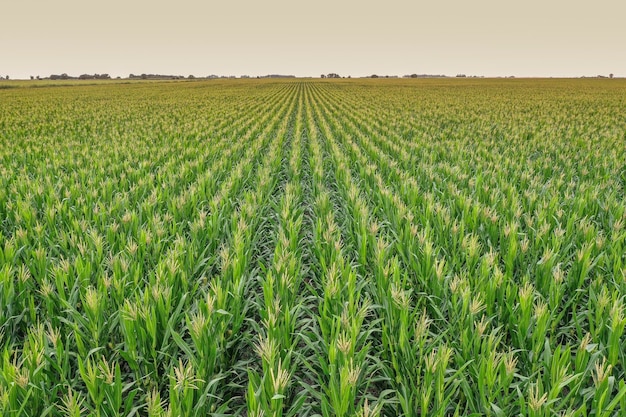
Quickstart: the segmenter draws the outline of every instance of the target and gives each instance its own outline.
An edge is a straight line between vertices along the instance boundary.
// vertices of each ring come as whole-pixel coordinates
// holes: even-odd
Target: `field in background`
[[[278,416],[620,416],[626,411],[626,82],[617,80],[236,80],[90,85],[0,89],[0,414],[4,416],[195,416],[218,415]]]

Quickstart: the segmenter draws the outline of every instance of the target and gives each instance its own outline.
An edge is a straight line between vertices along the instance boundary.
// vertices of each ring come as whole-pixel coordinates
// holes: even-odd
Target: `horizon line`
[[[419,78],[474,79],[579,79],[591,78],[598,79],[620,79],[626,77],[613,74],[604,74],[572,76],[562,75],[482,75],[459,73],[455,75],[441,74],[414,73],[401,75],[397,74],[375,74],[354,76],[350,74],[343,76],[333,73],[316,75],[300,75],[276,73],[257,75],[242,74],[238,75],[220,75],[216,74],[204,75],[187,74],[189,75],[175,74],[145,73],[137,74],[131,73],[126,76],[116,75],[111,75],[107,73],[101,73],[73,75],[66,73],[48,75],[43,77],[39,76],[34,76],[14,78],[9,74],[0,74],[0,81],[82,81],[147,80],[184,80],[241,79],[287,78],[308,79],[404,79]]]

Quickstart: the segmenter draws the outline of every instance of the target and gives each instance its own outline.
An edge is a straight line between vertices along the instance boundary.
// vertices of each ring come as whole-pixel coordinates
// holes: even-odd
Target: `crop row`
[[[243,81],[141,84],[5,90],[0,105],[0,406],[1,415],[100,416],[130,415],[369,416],[523,415],[618,416],[626,409],[626,248],[625,91],[619,82],[591,87],[582,81],[419,81]]]

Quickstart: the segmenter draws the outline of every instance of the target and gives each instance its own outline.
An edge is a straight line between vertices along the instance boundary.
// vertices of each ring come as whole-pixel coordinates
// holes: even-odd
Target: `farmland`
[[[626,82],[622,80],[259,80],[117,83],[0,89],[0,416],[200,416],[215,415],[280,416],[619,416],[626,412]]]

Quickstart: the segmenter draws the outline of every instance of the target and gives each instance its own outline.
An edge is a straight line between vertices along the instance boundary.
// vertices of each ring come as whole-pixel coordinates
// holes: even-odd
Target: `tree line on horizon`
[[[235,76],[219,76],[214,74],[203,77],[198,77],[191,74],[186,77],[181,75],[145,74],[136,75],[132,73],[126,79],[174,80],[193,79],[234,79],[238,78],[243,79],[258,78],[298,78],[294,75],[270,74],[256,77],[247,75]],[[82,74],[78,76],[72,76],[65,73],[60,74],[52,74],[48,77],[30,76],[30,80],[102,80],[113,79],[109,74]],[[453,78],[444,74],[418,74],[414,73],[401,76],[404,78]],[[336,73],[329,73],[327,74],[321,74],[320,78],[325,79],[352,78],[350,75],[346,76],[341,76]],[[360,78],[399,78],[399,75],[381,75],[373,74]],[[608,75],[582,76],[579,78],[607,78],[612,79],[616,77],[611,73]],[[455,76],[457,78],[484,78],[484,76],[468,75],[460,73]],[[10,75],[0,76],[0,80],[10,80]],[[504,78],[516,78],[513,76],[508,76]],[[122,79],[122,77],[118,76],[114,79]]]

